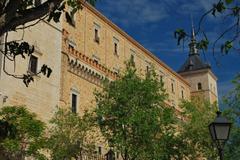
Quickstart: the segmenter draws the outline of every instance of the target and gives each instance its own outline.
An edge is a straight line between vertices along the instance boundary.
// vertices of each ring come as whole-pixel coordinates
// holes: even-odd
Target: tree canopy
[[[0,158],[8,160],[23,160],[27,157],[32,157],[38,159],[45,159],[45,157],[40,150],[44,147],[45,140],[44,136],[45,124],[39,120],[37,118],[35,114],[29,112],[26,108],[22,107],[10,106],[12,107],[3,107],[0,111],[0,134],[1,132],[0,141]]]
[[[230,136],[229,140],[226,144],[225,149],[225,157],[223,157],[227,160],[234,160],[240,157],[240,145],[239,147],[240,139],[240,118],[239,120],[240,114],[240,74],[239,74],[233,79],[234,89],[227,94],[224,99],[224,104],[225,102],[226,107],[223,112],[226,117],[228,117],[229,120],[231,120],[232,124]]]
[[[100,128],[103,135],[107,140],[110,147],[113,147],[116,151],[120,152],[124,160],[170,159],[172,152],[165,152],[174,148],[172,142],[176,131],[174,126],[175,118],[173,108],[165,104],[166,96],[167,96],[163,88],[163,85],[154,72],[152,71],[147,74],[145,78],[141,78],[136,74],[136,70],[130,61],[127,65],[126,71],[120,78],[105,85],[103,90],[95,93],[97,106],[96,111]]]
[[[86,114],[82,117],[75,113],[73,113],[69,110],[63,109],[58,109],[54,116],[51,120],[50,123],[52,127],[50,128],[48,142],[48,147],[47,147],[51,152],[51,157],[53,160],[66,159],[70,159],[75,158],[73,159],[84,158],[82,157],[87,156],[89,157],[94,156],[94,144],[93,144],[87,140],[87,139],[91,137],[89,133],[90,130],[92,125],[91,121],[89,121],[89,114]]]

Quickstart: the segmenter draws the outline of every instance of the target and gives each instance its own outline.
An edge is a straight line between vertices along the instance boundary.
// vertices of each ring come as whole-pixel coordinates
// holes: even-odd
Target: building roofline
[[[214,79],[215,80],[217,81],[218,80],[214,73],[210,70],[212,69],[206,68],[208,69],[200,69],[192,71],[180,72],[178,73],[183,76],[191,74],[196,74],[200,73],[209,72],[210,74]]]
[[[101,13],[95,8],[86,2],[82,2],[84,7],[85,7],[91,11],[96,15],[102,20],[112,27],[114,29],[117,31],[128,40],[138,47],[141,50],[148,56],[150,56],[152,58],[162,66],[170,72],[175,76],[178,78],[184,83],[189,86],[191,85],[180,75],[172,69],[169,67],[156,56],[148,50],[145,48],[139,43],[130,36],[119,27],[111,21],[105,16]]]

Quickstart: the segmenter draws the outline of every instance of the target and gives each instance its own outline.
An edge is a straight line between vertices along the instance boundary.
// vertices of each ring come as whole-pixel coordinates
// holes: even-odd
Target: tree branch
[[[12,30],[14,30],[17,26],[22,25],[28,22],[38,19],[42,17],[48,13],[54,10],[60,5],[63,0],[49,0],[47,1],[41,5],[37,7],[29,8],[31,9],[24,10],[20,12],[13,17],[6,17],[7,19],[10,18],[6,23],[0,23],[0,36],[1,36],[6,32]]]

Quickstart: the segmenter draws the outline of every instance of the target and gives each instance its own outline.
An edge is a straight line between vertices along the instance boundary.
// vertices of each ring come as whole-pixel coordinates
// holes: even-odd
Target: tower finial
[[[189,45],[190,51],[189,52],[189,56],[194,55],[198,55],[198,52],[196,39],[195,35],[194,26],[192,14],[191,15],[191,21],[192,25],[191,32],[192,36],[191,34],[191,41]]]
[[[191,13],[191,18],[192,28],[191,33],[192,31],[192,40],[196,40],[195,35],[194,27],[193,18],[192,14]]]

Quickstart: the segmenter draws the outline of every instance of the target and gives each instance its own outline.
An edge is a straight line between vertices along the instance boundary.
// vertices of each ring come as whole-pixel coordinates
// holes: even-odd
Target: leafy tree
[[[167,97],[163,88],[163,85],[157,77],[157,76],[152,70],[147,74],[145,78],[141,78],[136,74],[136,70],[132,61],[127,63],[127,67],[125,73],[116,80],[105,84],[102,91],[97,91],[95,94],[97,107],[96,110],[96,114],[98,118],[98,123],[102,133],[108,142],[110,147],[113,147],[116,151],[120,152],[124,160],[130,160],[171,159],[171,156],[168,150],[174,149],[173,142],[174,135],[176,131],[174,126],[175,122],[173,108],[166,106],[164,101]]]
[[[9,73],[5,68],[6,59],[10,60],[15,62],[16,57],[22,57],[24,60],[26,56],[31,56],[34,51],[34,46],[23,40],[18,41],[14,40],[8,40],[8,32],[12,31],[16,31],[23,30],[27,28],[35,25],[39,22],[46,19],[49,21],[53,20],[55,23],[59,22],[60,16],[65,13],[68,22],[71,23],[72,18],[77,11],[82,8],[82,3],[88,2],[95,6],[96,0],[47,0],[43,2],[40,0],[0,0],[0,43],[3,47],[3,49],[0,48],[0,54],[3,54],[3,71],[8,75],[18,79],[22,79],[25,85],[28,87],[29,83],[34,81],[34,74],[28,73],[24,73],[19,75],[14,73]],[[51,75],[52,71],[46,64],[43,64],[40,71],[36,74],[42,74],[48,77]],[[68,12],[65,8],[65,6],[72,7],[71,11]]]
[[[239,147],[240,139],[240,125],[239,121],[240,113],[240,75],[239,73],[233,81],[234,86],[235,86],[234,90],[229,93],[224,99],[225,104],[228,106],[224,111],[224,115],[228,117],[228,119],[232,121],[232,127],[231,129],[229,141],[227,143],[225,147],[225,153],[224,158],[227,160],[233,160],[238,159],[239,156],[240,158],[240,145]]]
[[[54,160],[64,159],[69,160],[73,158],[76,159],[82,159],[84,155],[85,156],[92,156],[94,155],[93,150],[93,144],[92,144],[88,141],[87,141],[89,137],[90,138],[89,134],[92,124],[89,114],[86,114],[82,117],[81,117],[75,113],[73,113],[69,110],[59,109],[55,114],[54,116],[50,122],[51,126],[52,126],[49,133],[50,134],[48,142],[48,147],[51,152],[51,158]]]
[[[36,118],[35,114],[29,112],[26,108],[22,107],[12,106],[7,107],[3,107],[0,111],[0,130],[1,134],[0,141],[0,158],[7,160],[23,160],[27,157],[32,157],[36,159],[45,159],[45,156],[41,153],[41,149],[44,148],[44,134],[45,124]]]
[[[194,97],[190,102],[186,101],[183,102],[181,106],[183,110],[181,114],[182,117],[186,117],[184,121],[180,121],[180,139],[182,139],[184,143],[183,147],[179,147],[179,153],[191,159],[196,159],[200,157],[205,157],[209,159],[217,159],[217,151],[213,149],[213,145],[208,128],[208,126],[214,119],[216,115],[216,105],[210,105],[210,103],[206,101],[199,97]]]
[[[221,53],[223,54],[227,54],[232,50],[239,52],[239,33],[240,26],[239,22],[240,16],[240,5],[238,0],[217,0],[208,11],[203,14],[200,18],[198,26],[196,33],[196,35],[203,37],[199,42],[198,41],[197,47],[203,51],[207,50],[209,45],[212,44],[212,50],[214,56],[216,47],[220,46],[219,48]],[[210,43],[208,36],[204,29],[204,22],[207,16],[212,16],[215,18],[219,17],[223,17],[223,20],[229,24],[222,32],[214,41]],[[191,37],[191,34],[187,34],[184,29],[177,29],[174,34],[178,45]]]

